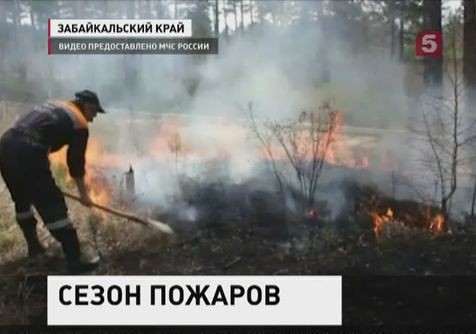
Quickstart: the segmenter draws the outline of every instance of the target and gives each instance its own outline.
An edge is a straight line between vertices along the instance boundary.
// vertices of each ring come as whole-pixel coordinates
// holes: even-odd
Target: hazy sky
[[[461,7],[461,0],[443,0],[444,4],[448,5],[448,6],[451,10],[455,10]]]

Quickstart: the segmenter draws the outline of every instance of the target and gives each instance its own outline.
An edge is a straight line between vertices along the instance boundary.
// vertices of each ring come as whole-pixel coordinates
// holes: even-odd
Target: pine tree
[[[423,0],[424,16],[424,30],[442,30],[442,15],[441,0]],[[431,87],[441,87],[443,79],[443,57],[439,58],[426,58],[424,61],[424,80],[427,85]]]
[[[192,36],[197,37],[207,37],[211,36],[212,32],[212,23],[210,17],[210,3],[207,1],[195,1],[192,3],[187,5],[187,18],[192,20]]]
[[[476,99],[476,25],[476,0],[464,0],[463,5],[464,3],[464,41],[463,70],[465,83],[472,99],[470,103],[473,104]]]

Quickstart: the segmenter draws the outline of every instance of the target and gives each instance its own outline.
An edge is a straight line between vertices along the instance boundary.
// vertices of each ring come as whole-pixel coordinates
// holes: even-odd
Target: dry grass
[[[0,180],[0,273],[0,325],[28,325],[35,324],[44,325],[46,320],[46,274],[65,274],[65,264],[59,243],[51,237],[37,213],[35,213],[38,220],[38,231],[41,242],[47,249],[47,256],[43,256],[32,261],[26,258],[26,244],[15,221],[14,212],[14,207],[9,194],[2,180]],[[126,251],[137,252],[146,244],[153,245],[155,250],[161,248],[156,246],[164,244],[161,236],[152,233],[144,227],[91,210],[74,201],[67,200],[70,217],[78,231],[83,253],[87,256],[93,256],[99,252],[104,259],[112,258],[115,253],[122,253]],[[106,260],[100,267],[96,274],[110,275],[123,273],[121,266]],[[66,181],[60,176],[55,180],[63,186]],[[136,261],[135,257],[132,262]]]
[[[89,209],[74,201],[67,200],[70,218],[77,229],[84,253],[89,256],[99,253],[105,257],[115,252],[119,248],[136,249],[142,245],[145,240],[153,244],[162,243],[161,236],[133,223]],[[7,189],[0,177],[0,266],[11,264],[24,264],[24,260],[26,253],[26,245],[14,218],[14,207]],[[0,101],[0,135],[13,124],[20,114],[29,110],[33,105],[8,101]],[[38,231],[41,242],[47,247],[49,256],[55,259],[50,267],[53,272],[62,271],[62,254],[59,243],[54,240],[46,229],[37,212]],[[65,171],[59,168],[53,171],[57,184],[63,189],[75,189],[67,180]],[[21,265],[11,273],[21,275],[31,273],[36,268],[26,268]],[[105,268],[102,272],[106,273],[111,268]]]
[[[123,249],[138,250],[146,243],[156,245],[163,244],[163,236],[158,233],[151,233],[151,230],[142,226],[89,209],[74,201],[67,200],[70,218],[77,229],[83,252],[86,256],[93,256],[99,254],[106,258],[117,251]],[[0,217],[0,266],[5,265],[9,267],[15,263],[20,264],[26,253],[26,245],[15,221],[13,205],[7,191],[2,183],[2,189],[0,193],[0,209],[2,213]],[[62,254],[59,243],[51,237],[37,213],[36,214],[39,237],[43,245],[47,247],[48,254],[57,264],[56,268],[52,266],[50,274],[63,271]],[[18,275],[31,274],[31,269],[35,272],[36,268],[26,268],[19,266],[13,273]],[[107,273],[113,268],[101,268],[101,273]]]
[[[21,243],[21,233],[15,222],[13,205],[11,201],[10,196],[2,180],[0,182],[0,257],[0,263],[3,263],[17,259],[25,251],[23,246]]]

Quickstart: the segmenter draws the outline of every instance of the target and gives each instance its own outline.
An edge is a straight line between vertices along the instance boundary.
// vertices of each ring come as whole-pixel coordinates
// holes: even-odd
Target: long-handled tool
[[[119,210],[110,208],[96,203],[92,203],[91,206],[114,215],[120,217],[128,219],[128,220],[142,224],[142,225],[152,227],[162,232],[170,235],[174,234],[173,229],[168,225],[162,222],[150,219],[142,218],[134,214],[120,211]],[[81,202],[80,197],[63,191],[63,195],[74,200]]]

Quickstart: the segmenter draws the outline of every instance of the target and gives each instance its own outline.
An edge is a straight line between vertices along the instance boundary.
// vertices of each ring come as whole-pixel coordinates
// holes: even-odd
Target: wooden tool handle
[[[109,213],[119,217],[125,218],[131,221],[139,223],[146,226],[152,227],[162,232],[170,235],[174,235],[174,230],[167,224],[162,222],[150,219],[144,219],[135,215],[131,213],[128,213],[114,209],[95,203],[91,203],[91,206]],[[75,195],[66,192],[62,192],[64,196],[75,200],[81,202],[81,198]]]
[[[125,218],[132,221],[140,223],[144,225],[149,225],[149,221],[147,220],[130,213],[128,213],[104,206],[96,203],[92,203],[91,206],[109,213],[119,217]],[[64,196],[75,200],[81,202],[81,198],[78,196],[65,192],[63,192]]]

